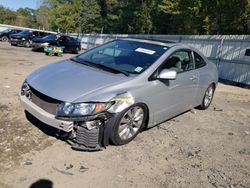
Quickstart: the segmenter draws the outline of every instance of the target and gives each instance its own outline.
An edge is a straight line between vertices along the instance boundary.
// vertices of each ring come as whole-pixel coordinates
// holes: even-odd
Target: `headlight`
[[[48,46],[49,44],[47,41],[46,43],[42,43],[41,46]]]
[[[27,40],[24,38],[22,38],[22,40]]]
[[[108,109],[114,104],[113,100],[112,102],[99,103],[72,103],[64,102],[58,105],[57,110],[57,116],[60,117],[66,117],[64,116],[71,117],[76,117],[90,115],[96,114],[107,110]]]

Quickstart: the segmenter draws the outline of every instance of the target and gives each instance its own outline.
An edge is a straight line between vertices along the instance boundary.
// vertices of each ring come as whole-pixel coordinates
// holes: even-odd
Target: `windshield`
[[[52,34],[48,35],[44,37],[43,38],[43,39],[50,40],[55,40],[56,39],[56,35]]]
[[[118,40],[111,42],[101,46],[88,51],[76,57],[78,60],[82,61],[89,62],[111,68],[117,70],[133,74],[139,74],[146,70],[149,66],[153,64],[160,56],[168,50],[168,47],[166,46],[159,45],[141,42],[125,40]]]
[[[23,35],[27,35],[31,33],[32,32],[28,30],[24,30],[26,31],[23,31],[17,34]]]

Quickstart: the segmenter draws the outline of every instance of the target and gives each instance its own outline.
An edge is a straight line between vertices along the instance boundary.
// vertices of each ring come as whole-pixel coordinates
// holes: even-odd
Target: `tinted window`
[[[88,61],[92,62],[96,64],[101,64],[105,66],[110,67],[114,69],[125,71],[129,73],[136,74],[140,74],[156,61],[160,56],[168,50],[168,47],[160,45],[153,44],[141,42],[125,40],[118,40],[111,42],[96,48],[88,51],[78,56],[77,58],[83,61]]]
[[[8,33],[13,34],[18,32],[16,30],[12,30]]]
[[[62,36],[58,38],[58,41],[63,42],[64,42],[68,39],[67,38],[66,36]]]
[[[250,49],[246,49],[245,56],[250,56]]]
[[[24,35],[30,35],[31,33],[31,31],[25,30],[17,34]]]
[[[196,69],[199,68],[200,68],[206,65],[206,63],[202,57],[198,54],[195,52],[194,53],[195,65]]]
[[[69,37],[70,41],[72,42],[76,42],[78,40],[72,37]]]
[[[194,67],[192,59],[191,52],[189,51],[183,50],[179,50],[181,51],[174,52],[166,61],[163,65],[162,69],[169,69],[174,70],[178,73],[189,71],[194,69]]]
[[[11,34],[16,33],[18,33],[22,31],[20,30],[11,30],[10,32]]]
[[[40,32],[40,36],[42,36],[43,37],[48,35],[48,33],[42,32]]]
[[[36,36],[39,36],[39,32],[37,31],[33,31],[32,34]]]
[[[56,35],[52,34],[51,34],[49,35],[48,35],[44,37],[43,38],[43,39],[54,40],[56,39]]]

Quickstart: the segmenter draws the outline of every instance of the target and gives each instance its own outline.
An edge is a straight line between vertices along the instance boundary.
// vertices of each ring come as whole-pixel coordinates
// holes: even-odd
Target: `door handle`
[[[194,81],[198,78],[196,76],[192,76],[190,79],[190,80]]]

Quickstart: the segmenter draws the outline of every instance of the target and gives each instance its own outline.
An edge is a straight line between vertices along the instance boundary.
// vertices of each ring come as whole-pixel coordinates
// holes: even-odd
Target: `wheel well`
[[[213,85],[214,89],[216,89],[216,84],[213,82],[210,84]]]
[[[145,108],[146,112],[146,116],[144,128],[143,127],[142,131],[147,129],[149,121],[149,110],[148,106],[144,103],[136,103],[140,105],[141,105]]]

